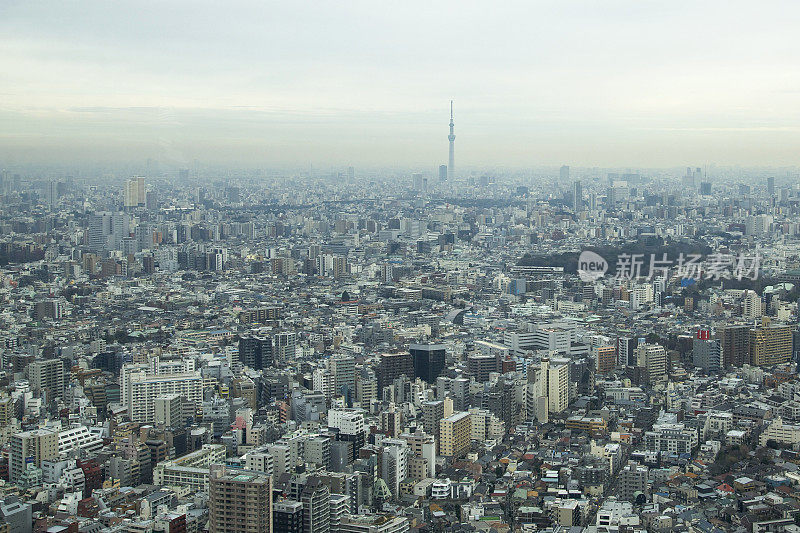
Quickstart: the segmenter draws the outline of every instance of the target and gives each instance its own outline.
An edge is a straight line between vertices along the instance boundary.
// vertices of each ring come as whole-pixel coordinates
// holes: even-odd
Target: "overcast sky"
[[[269,2],[0,0],[0,162],[130,160],[151,157],[177,165],[193,160],[249,165],[435,165],[446,163],[449,99],[455,100],[456,166],[571,164],[577,166],[698,166],[703,164],[800,165],[800,4],[794,1],[579,1],[415,2],[292,0]]]

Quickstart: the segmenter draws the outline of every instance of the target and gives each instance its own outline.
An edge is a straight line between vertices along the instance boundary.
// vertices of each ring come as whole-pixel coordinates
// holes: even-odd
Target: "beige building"
[[[40,468],[44,460],[57,458],[59,451],[58,431],[38,429],[15,434],[11,438],[11,447],[9,459],[9,472],[11,481],[16,482],[20,475],[25,471],[27,462],[31,462]]]
[[[749,337],[750,355],[752,364],[756,366],[770,366],[790,362],[792,354],[792,335],[791,328],[787,325],[772,325],[769,318],[763,317],[761,326],[751,329]]]
[[[440,441],[439,445],[440,455],[448,457],[460,457],[469,450],[471,433],[471,425],[470,414],[467,412],[457,412],[445,418],[440,421]]]
[[[759,444],[762,446],[767,446],[768,441],[773,440],[780,444],[788,444],[792,445],[800,443],[800,425],[790,424],[785,424],[781,418],[776,418],[760,436]]]
[[[270,533],[272,529],[272,478],[265,474],[247,473],[226,474],[223,466],[217,465],[211,468],[209,490],[209,529],[216,533]]]

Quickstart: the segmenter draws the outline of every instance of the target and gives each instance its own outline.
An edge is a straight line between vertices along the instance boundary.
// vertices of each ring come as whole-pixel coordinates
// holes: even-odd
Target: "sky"
[[[654,167],[718,165],[800,165],[800,40],[795,32],[800,18],[800,3],[792,1],[513,1],[489,2],[451,1],[401,2],[304,0],[272,2],[0,0],[0,164],[157,160],[180,167],[193,160],[234,165],[417,165],[434,167],[447,162],[449,101],[455,100],[456,167],[552,165]]]

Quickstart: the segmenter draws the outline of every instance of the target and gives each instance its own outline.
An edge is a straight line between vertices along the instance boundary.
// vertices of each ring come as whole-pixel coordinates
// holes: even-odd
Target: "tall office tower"
[[[391,437],[395,438],[399,435],[402,428],[402,411],[398,411],[392,403],[389,409],[381,412],[381,430]]]
[[[113,222],[113,218],[111,212],[96,212],[89,216],[87,235],[87,243],[91,252],[100,253],[108,249],[109,242],[109,238],[112,234]]]
[[[482,401],[482,405],[504,422],[505,426],[510,428],[515,427],[523,421],[523,416],[524,407],[521,403],[525,397],[525,392],[520,388],[524,388],[525,382],[518,381],[502,378],[495,385],[485,392]]]
[[[565,184],[565,183],[569,181],[570,175],[570,167],[567,165],[562,165],[560,169],[560,181]]]
[[[755,319],[761,317],[763,313],[763,302],[761,297],[754,291],[748,291],[744,298],[742,316],[747,319]]]
[[[303,533],[330,533],[330,492],[328,486],[323,482],[321,478],[314,477],[308,479],[300,494],[300,501],[303,505]]]
[[[130,236],[130,222],[129,215],[122,211],[116,211],[111,213],[110,230],[110,243],[114,249],[120,249],[121,244],[123,239]]]
[[[749,326],[745,324],[740,324],[736,325],[729,325],[722,327],[717,330],[717,335],[720,341],[722,353],[722,363],[725,368],[736,367],[740,367],[744,364],[750,362],[750,352],[749,343],[750,339]]]
[[[383,387],[392,384],[399,376],[404,375],[414,377],[414,365],[411,353],[402,353],[385,353],[380,356],[380,363],[378,369],[378,391],[381,395]]]
[[[378,399],[378,382],[377,377],[373,369],[365,367],[363,367],[357,377],[356,384],[356,401],[362,406],[369,406],[371,401]]]
[[[583,201],[582,184],[580,180],[576,180],[573,184],[573,207],[575,211],[581,211],[583,208]]]
[[[267,475],[248,472],[244,473],[227,474],[223,465],[212,465],[209,478],[209,520],[210,530],[219,533],[272,533],[272,478]]]
[[[55,398],[64,396],[65,384],[67,380],[63,361],[60,359],[47,359],[45,360],[35,360],[28,365],[26,372],[30,385],[36,393],[46,392],[48,402]]]
[[[448,168],[447,165],[440,165],[439,168],[439,181],[444,183],[447,179]]]
[[[380,477],[385,481],[389,488],[394,499],[399,499],[401,482],[407,477],[408,459],[409,451],[406,440],[392,438],[383,440],[383,447],[381,455],[380,468]]]
[[[53,180],[49,180],[45,185],[45,199],[48,205],[52,207],[56,204],[58,200],[58,196],[57,183]]]
[[[474,376],[476,381],[482,383],[489,382],[490,374],[500,370],[500,359],[497,355],[493,354],[474,353],[467,356],[467,371],[469,375]]]
[[[629,337],[619,337],[617,341],[617,367],[636,366],[636,360],[634,351],[639,341],[635,338]]]
[[[687,167],[686,171],[686,175],[682,176],[682,186],[686,189],[695,189],[695,173],[691,167]]]
[[[546,413],[542,416],[546,416],[550,413],[560,413],[567,409],[569,402],[569,364],[559,361],[560,362],[551,361],[548,357],[544,357],[541,361],[538,372],[536,376],[537,392],[536,396],[541,397],[546,399]]]
[[[773,324],[768,317],[762,317],[762,322],[760,326],[750,329],[749,342],[751,364],[758,366],[770,366],[790,362],[792,353],[792,334],[790,326]]]
[[[423,191],[423,175],[420,173],[412,173],[412,186],[413,190],[418,191]]]
[[[302,533],[303,529],[303,504],[297,501],[287,499],[278,501],[273,504],[273,533]]]
[[[429,383],[434,383],[444,368],[446,351],[444,345],[428,344],[411,344],[409,350],[412,356],[414,371],[414,378],[418,377]]]
[[[653,383],[667,379],[667,357],[665,348],[661,345],[644,343],[638,345],[635,350],[636,362],[636,366],[646,368],[648,375],[648,379],[649,383]]]
[[[773,177],[768,177],[767,182],[767,193],[769,197],[773,197],[775,194],[775,178]]]
[[[296,353],[296,344],[297,336],[295,332],[281,332],[273,335],[273,358],[275,362],[281,363],[285,363],[290,360],[294,360]]]
[[[709,330],[698,330],[695,338],[693,341],[692,352],[693,364],[709,373],[714,373],[719,372],[722,367],[722,352],[719,341],[711,338]]]
[[[448,136],[449,144],[449,157],[448,161],[447,174],[448,180],[454,180],[454,142],[456,137],[454,133],[453,108],[453,102],[451,99],[451,113],[449,127],[450,132]]]
[[[144,177],[138,177],[134,179],[136,179],[137,185],[137,202],[138,206],[143,207],[146,205],[146,186]]]
[[[440,429],[439,452],[442,456],[454,458],[460,457],[468,451],[471,439],[471,422],[469,412],[458,412],[440,420]]]
[[[124,187],[124,201],[123,203],[125,208],[133,208],[138,207],[139,199],[139,180],[136,178],[131,178],[126,181]]]
[[[239,342],[238,358],[243,364],[254,370],[260,370],[266,368],[270,368],[273,364],[273,348],[271,336],[241,335]]]
[[[11,436],[9,462],[9,473],[11,482],[16,482],[25,470],[28,462],[32,461],[37,467],[41,467],[43,461],[56,458],[59,452],[58,443],[58,431],[37,429],[16,434]]]
[[[153,250],[154,242],[154,228],[149,224],[145,223],[141,223],[135,227],[135,237],[138,251]]]
[[[423,428],[426,433],[435,437],[437,442],[439,441],[439,434],[440,428],[439,421],[446,417],[445,412],[445,404],[443,400],[434,400],[430,401],[427,401],[422,404],[423,418]]]
[[[337,430],[336,435],[336,441],[352,442],[352,456],[350,460],[355,460],[366,439],[366,434],[364,412],[358,409],[332,409],[328,411],[328,427]]]
[[[700,187],[700,194],[703,195],[707,196],[711,195],[712,190],[712,186],[711,182],[701,182]]]
[[[336,395],[343,395],[351,397],[355,394],[355,361],[353,357],[339,354],[341,355],[334,355],[329,361],[329,370],[333,377],[333,393]]]

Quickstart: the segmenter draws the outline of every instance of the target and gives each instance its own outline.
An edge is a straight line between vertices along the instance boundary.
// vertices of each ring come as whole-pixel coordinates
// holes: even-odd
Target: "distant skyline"
[[[455,100],[456,169],[485,166],[672,167],[686,165],[800,166],[800,44],[795,37],[800,8],[795,2],[665,2],[661,1],[443,2],[229,2],[29,2],[9,0],[0,4],[0,165],[128,161],[153,158],[179,167],[196,159],[215,164],[272,165],[436,166],[447,163],[450,99]]]

